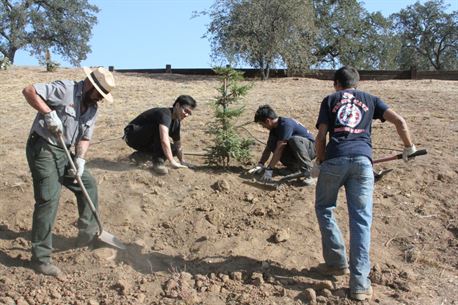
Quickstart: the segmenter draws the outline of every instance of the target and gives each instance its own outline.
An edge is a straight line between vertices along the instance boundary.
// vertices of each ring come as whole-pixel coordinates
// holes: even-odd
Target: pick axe
[[[373,165],[374,164],[385,162],[402,159],[403,158],[403,154],[401,152],[400,154],[396,154],[391,156],[384,157],[373,161]],[[380,180],[384,175],[392,171],[394,169],[385,169],[378,172],[377,173],[374,169],[374,173],[375,181],[376,181]],[[418,150],[414,153],[408,156],[409,159],[413,158],[417,156],[426,155],[428,150],[424,149],[420,149],[422,150]]]

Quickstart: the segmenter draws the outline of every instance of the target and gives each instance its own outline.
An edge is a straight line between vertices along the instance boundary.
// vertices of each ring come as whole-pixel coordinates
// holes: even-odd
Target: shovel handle
[[[395,160],[402,159],[403,155],[402,153],[391,156],[378,159],[373,161],[373,164],[375,164],[390,161]],[[417,151],[410,155],[409,154],[409,159],[418,156],[425,155],[427,154],[427,150],[425,149],[420,149],[422,150],[417,150]]]
[[[76,179],[85,197],[96,220],[99,227],[99,233],[98,235],[102,234],[103,230],[103,228],[99,217],[96,209],[82,181],[80,176],[76,175]],[[64,140],[63,136],[60,132],[58,136],[59,137],[60,143],[67,156],[70,165],[73,171],[76,173],[77,171],[76,167],[73,161],[69,151],[66,146]]]

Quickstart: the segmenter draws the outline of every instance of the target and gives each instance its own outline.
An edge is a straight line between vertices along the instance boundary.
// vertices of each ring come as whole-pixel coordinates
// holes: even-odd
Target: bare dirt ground
[[[315,292],[318,304],[360,304],[346,298],[349,277],[322,278],[312,269],[322,261],[320,235],[314,212],[314,187],[289,185],[274,191],[266,191],[244,183],[240,176],[248,167],[236,164],[227,170],[206,166],[202,157],[190,155],[187,159],[198,166],[193,170],[174,170],[166,177],[155,176],[147,164],[135,164],[128,159],[132,151],[121,139],[123,126],[139,113],[151,107],[171,105],[179,94],[189,94],[196,98],[198,105],[192,116],[184,121],[182,136],[186,152],[201,152],[212,142],[205,133],[206,125],[213,119],[211,104],[219,83],[215,78],[172,75],[129,75],[115,73],[118,87],[114,93],[115,103],[101,105],[95,136],[87,158],[87,167],[98,180],[102,220],[106,230],[123,240],[128,246],[126,252],[104,247],[95,249],[74,249],[77,213],[75,199],[67,189],[62,192],[58,216],[54,230],[54,260],[67,275],[59,280],[34,273],[29,267],[31,222],[34,203],[31,178],[25,156],[25,144],[35,112],[22,97],[21,91],[27,84],[63,79],[83,79],[82,70],[62,69],[52,74],[37,69],[14,68],[0,73],[0,120],[0,304],[279,304],[311,304],[310,295]],[[372,274],[374,297],[369,304],[458,304],[458,209],[457,204],[458,152],[458,127],[455,110],[458,93],[458,82],[429,80],[361,81],[359,88],[380,96],[408,121],[417,148],[428,148],[428,154],[408,163],[394,161],[375,166],[377,170],[388,168],[395,169],[377,183],[374,196],[374,215],[372,245]],[[299,78],[253,81],[253,88],[245,100],[247,107],[240,123],[250,121],[259,104],[271,104],[280,115],[294,117],[316,133],[314,125],[322,98],[333,91],[332,82]],[[403,148],[394,128],[387,123],[375,122],[373,130],[374,157],[378,158],[393,154]],[[337,216],[348,242],[347,214],[344,196],[340,193]],[[244,131],[265,142],[268,133],[251,123]],[[263,145],[257,142],[253,150],[253,162],[257,161]]]

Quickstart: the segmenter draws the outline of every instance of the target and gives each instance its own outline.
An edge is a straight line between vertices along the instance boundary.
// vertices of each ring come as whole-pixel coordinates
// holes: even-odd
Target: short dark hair
[[[197,106],[197,104],[196,102],[191,96],[187,95],[180,95],[175,101],[173,105],[174,107],[177,103],[181,106],[190,106],[192,110],[193,109]]]
[[[354,68],[350,66],[343,66],[336,71],[334,75],[334,82],[335,86],[338,83],[341,87],[346,88],[356,87],[357,83],[359,82],[360,78],[358,71]]]
[[[277,118],[277,114],[275,112],[270,106],[266,104],[267,105],[261,105],[257,110],[254,117],[254,122],[259,123],[263,123],[268,118],[272,119],[276,119]]]

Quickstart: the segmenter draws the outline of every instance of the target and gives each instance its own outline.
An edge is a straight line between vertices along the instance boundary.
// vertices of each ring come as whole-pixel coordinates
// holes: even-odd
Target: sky
[[[152,69],[165,68],[165,64],[171,64],[173,68],[207,68],[215,65],[210,58],[211,49],[209,39],[201,37],[205,34],[210,20],[207,16],[203,16],[192,18],[194,12],[208,10],[214,2],[213,0],[89,0],[90,3],[99,7],[98,22],[93,29],[93,34],[89,43],[92,51],[88,54],[87,59],[81,62],[81,66],[112,66],[119,69]],[[370,12],[380,11],[385,17],[402,9],[417,2],[416,0],[363,0],[363,6]],[[29,55],[27,51],[19,50],[15,58],[15,65],[24,66],[35,66],[39,65],[37,60]],[[444,3],[449,4],[449,12],[458,10],[458,0],[445,0]],[[64,67],[72,66],[56,54],[52,54],[52,59]]]

